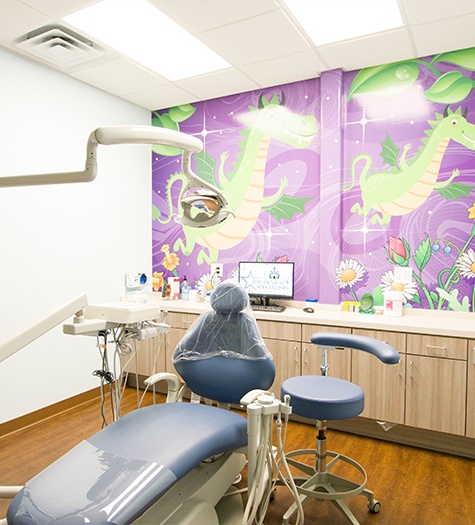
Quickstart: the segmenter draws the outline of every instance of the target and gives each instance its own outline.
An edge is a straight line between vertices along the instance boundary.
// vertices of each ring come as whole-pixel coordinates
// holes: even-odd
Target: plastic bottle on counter
[[[403,296],[402,292],[396,291],[389,291],[384,294],[384,315],[398,317],[403,315]]]

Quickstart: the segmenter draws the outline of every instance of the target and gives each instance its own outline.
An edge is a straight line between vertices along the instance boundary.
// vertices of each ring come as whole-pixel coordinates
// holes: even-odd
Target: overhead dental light
[[[151,126],[110,126],[97,128],[89,136],[87,144],[87,156],[84,170],[75,172],[54,173],[8,176],[0,177],[0,187],[11,187],[44,185],[83,182],[89,182],[95,179],[97,172],[96,152],[98,145],[137,144],[155,144],[172,146],[183,150],[182,161],[182,170],[188,181],[186,185],[181,191],[179,199],[179,209],[184,215],[175,215],[175,220],[187,226],[199,228],[217,225],[234,213],[227,209],[228,202],[225,196],[219,189],[203,180],[191,170],[191,154],[200,152],[203,147],[201,140],[195,137],[173,130]]]

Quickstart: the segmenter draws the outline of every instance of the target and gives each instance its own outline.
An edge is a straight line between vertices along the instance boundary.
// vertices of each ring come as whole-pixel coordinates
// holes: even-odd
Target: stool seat
[[[292,413],[305,417],[318,420],[335,420],[346,419],[358,416],[364,409],[364,391],[357,385],[342,379],[329,376],[309,376],[292,377],[283,383],[281,389],[282,398],[287,394],[291,396]]]

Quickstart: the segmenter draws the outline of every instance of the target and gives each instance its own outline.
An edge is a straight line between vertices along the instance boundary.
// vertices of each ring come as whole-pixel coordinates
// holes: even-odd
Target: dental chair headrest
[[[218,313],[224,314],[237,313],[245,309],[249,304],[249,299],[248,295],[242,286],[238,283],[232,280],[228,280],[219,284],[212,293],[210,299],[211,307]]]

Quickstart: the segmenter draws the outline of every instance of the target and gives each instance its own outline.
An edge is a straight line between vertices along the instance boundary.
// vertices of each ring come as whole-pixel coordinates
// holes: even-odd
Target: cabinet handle
[[[413,376],[413,361],[410,361],[409,364],[409,377],[412,378]]]
[[[444,351],[446,354],[448,349],[447,346],[428,345],[426,345],[426,348],[430,354],[431,350],[433,351],[441,350]]]
[[[304,347],[303,354],[304,354],[304,358],[303,361],[306,366],[308,363],[308,354],[307,347]]]
[[[296,346],[294,346],[294,362],[297,363],[298,363],[299,358],[298,351],[298,347]],[[304,353],[305,353],[307,349],[306,350],[306,346],[304,349]]]

